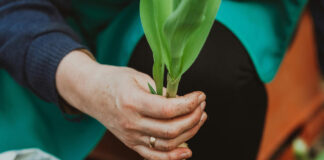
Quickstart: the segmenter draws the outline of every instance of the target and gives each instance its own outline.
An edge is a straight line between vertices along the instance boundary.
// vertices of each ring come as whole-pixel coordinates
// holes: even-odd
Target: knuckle
[[[126,130],[133,130],[137,127],[134,126],[136,126],[134,122],[133,124],[133,122],[128,120],[123,120],[125,121],[121,121],[121,126]]]
[[[197,107],[198,103],[198,98],[191,99],[188,98],[184,99],[184,100],[182,104],[178,104],[177,107],[178,105],[177,109],[178,108],[182,107],[184,109],[182,109],[184,113],[189,113],[193,111],[195,111],[193,110]]]
[[[124,142],[124,145],[132,149],[133,148],[135,144],[131,141],[130,141],[129,137],[127,138],[125,138],[123,144]]]
[[[193,111],[195,109],[195,105],[189,103],[185,108],[184,112],[185,110],[185,113],[189,113]]]
[[[125,135],[121,137],[121,140],[124,144],[125,145],[129,147],[130,148],[134,148],[136,144],[135,145],[134,139],[131,134],[132,133],[126,133]]]
[[[199,109],[198,110],[196,114],[195,113],[191,121],[192,124],[197,124],[200,120],[203,112]]]
[[[136,107],[133,102],[131,98],[122,98],[124,99],[123,102],[123,106],[125,109],[129,109],[132,110],[136,109]]]
[[[166,138],[172,138],[170,139],[175,138],[177,137],[179,133],[179,129],[176,129],[173,128],[165,130],[164,135]]]
[[[170,151],[176,148],[176,147],[173,143],[169,142],[167,142],[164,147],[164,148],[166,151]]]
[[[174,159],[172,153],[167,153],[167,160],[173,160]]]
[[[199,129],[198,125],[197,127],[195,127],[191,129],[188,131],[188,135],[187,135],[190,140],[198,131]]]
[[[175,138],[180,134],[180,129],[176,128],[177,129],[173,129],[171,133],[171,135],[174,139]]]
[[[171,105],[166,105],[162,107],[162,111],[161,111],[163,116],[169,118],[171,118],[173,114],[173,110]]]
[[[201,127],[197,127],[195,128],[191,131],[190,132],[190,137],[192,137],[197,133],[200,128]]]
[[[146,74],[142,73],[142,75],[145,79],[150,80],[154,82],[150,76]],[[152,83],[152,85],[153,85],[153,84]]]
[[[134,145],[129,148],[137,152],[138,153],[143,156],[140,150],[140,145]]]
[[[199,104],[199,100],[198,96],[194,96],[193,100],[191,101],[190,106],[193,108]]]

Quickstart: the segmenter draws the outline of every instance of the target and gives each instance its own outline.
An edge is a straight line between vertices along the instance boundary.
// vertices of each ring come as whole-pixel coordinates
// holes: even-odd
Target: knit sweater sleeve
[[[59,97],[56,89],[55,76],[58,65],[64,56],[73,50],[86,48],[80,44],[76,36],[70,28],[65,24],[64,20],[54,5],[48,0],[0,0],[0,68],[4,68],[17,82],[33,91],[33,92],[44,100],[51,102],[58,103]]]

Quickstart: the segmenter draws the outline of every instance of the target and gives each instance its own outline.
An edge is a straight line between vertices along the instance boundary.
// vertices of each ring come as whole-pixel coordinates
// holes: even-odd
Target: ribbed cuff
[[[25,59],[25,71],[28,84],[33,91],[37,95],[43,99],[49,102],[53,102],[59,105],[59,96],[56,88],[56,84],[55,77],[58,66],[63,57],[72,51],[78,49],[82,49],[87,48],[78,43],[67,35],[63,33],[57,32],[53,32],[38,37],[32,41]]]

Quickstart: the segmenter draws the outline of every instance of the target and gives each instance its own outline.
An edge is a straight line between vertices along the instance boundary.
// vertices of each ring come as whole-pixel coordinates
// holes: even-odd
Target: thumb
[[[140,88],[141,89],[148,93],[151,93],[149,86],[149,85],[153,87],[152,88],[156,91],[156,85],[154,80],[148,75],[144,73],[138,72],[138,73],[135,77],[135,79],[137,83]]]

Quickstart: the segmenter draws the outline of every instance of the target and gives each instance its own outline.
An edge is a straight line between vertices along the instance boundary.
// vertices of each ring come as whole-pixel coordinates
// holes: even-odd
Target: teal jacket
[[[61,111],[55,105],[44,102],[29,91],[18,84],[4,71],[0,69],[0,137],[5,137],[0,140],[0,152],[13,149],[32,148],[39,148],[60,158],[66,160],[76,160],[83,159],[95,146],[103,135],[106,129],[98,122],[92,118],[88,117],[79,122],[72,122],[65,119]],[[302,12],[307,2],[307,0],[223,0],[218,14],[216,18],[233,32],[243,44],[249,53],[259,75],[263,82],[270,82],[275,75],[292,38],[295,29]],[[96,55],[97,60],[102,63],[107,64],[125,66],[127,64],[132,52],[140,38],[144,35],[139,16],[139,0],[72,0],[73,4],[71,10],[71,14],[65,15],[66,20],[75,31],[82,37],[84,42]]]

